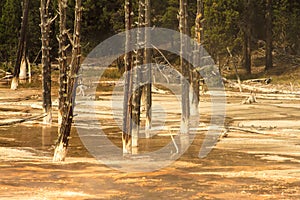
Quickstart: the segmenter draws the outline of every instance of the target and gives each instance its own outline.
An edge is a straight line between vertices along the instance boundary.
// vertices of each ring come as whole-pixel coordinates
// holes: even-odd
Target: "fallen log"
[[[42,114],[40,115],[34,116],[23,119],[21,119],[13,121],[8,122],[0,123],[0,126],[7,126],[17,124],[26,122],[31,121],[32,121],[36,120],[41,119],[47,116],[47,114]]]
[[[252,86],[244,84],[241,84],[239,87],[239,84],[225,78],[223,78],[223,81],[228,84],[229,87],[239,89],[240,87],[240,86],[244,89],[255,92],[269,93],[282,94],[291,94],[300,95],[300,91],[296,91],[294,92],[286,90],[281,90],[272,88],[272,89],[260,87]]]

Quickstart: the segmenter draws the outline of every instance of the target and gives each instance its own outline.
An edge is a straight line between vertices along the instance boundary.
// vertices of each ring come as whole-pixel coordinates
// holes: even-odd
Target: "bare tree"
[[[51,23],[56,18],[50,19],[49,14],[49,6],[50,0],[41,0],[40,3],[40,15],[41,21],[40,28],[41,26],[42,54],[42,75],[43,79],[42,83],[43,87],[43,110],[46,115],[44,119],[44,124],[46,124],[51,125],[52,121],[52,111],[51,90],[51,71],[50,50],[50,36],[49,38]]]
[[[191,70],[191,89],[192,93],[190,103],[191,101],[190,109],[191,115],[196,116],[194,115],[198,115],[199,99],[199,82],[200,76],[198,72],[193,70]],[[199,43],[197,44],[202,44],[203,42],[203,32],[204,34],[202,22],[204,18],[204,7],[203,0],[197,0],[197,11],[195,21],[195,40]],[[196,49],[194,49],[194,59],[196,60],[200,59],[199,52],[200,54],[200,46],[196,46]]]
[[[57,162],[58,161],[64,161],[67,153],[67,148],[69,143],[69,139],[73,118],[73,112],[75,101],[78,72],[80,68],[81,54],[80,36],[81,30],[82,8],[82,4],[81,0],[76,0],[75,10],[75,14],[74,29],[73,37],[70,41],[72,45],[72,56],[70,66],[70,70],[67,77],[67,84],[66,101],[63,106],[62,119],[62,123],[59,130],[58,137],[54,153],[53,161]]]
[[[131,137],[131,129],[132,123],[131,119],[132,105],[132,101],[131,97],[132,91],[132,71],[131,73],[132,65],[132,54],[133,53],[129,52],[130,47],[131,37],[129,30],[131,29],[132,25],[132,15],[131,17],[132,9],[132,0],[125,0],[125,28],[126,32],[125,51],[126,53],[124,58],[125,70],[126,78],[125,76],[124,93],[123,115],[123,126],[122,135],[123,153],[131,153],[132,144]]]
[[[202,44],[204,39],[204,28],[203,24],[204,16],[204,0],[197,0],[197,10],[195,22],[195,37],[196,41],[200,44]]]
[[[143,52],[144,52],[142,48],[144,41],[142,32],[143,30],[142,28],[144,24],[144,17],[143,8],[144,4],[143,0],[139,0],[138,17],[138,25],[137,38],[137,42],[136,46],[137,50],[135,65],[135,76],[133,96],[132,109],[132,121],[133,119],[132,126],[132,148],[134,148],[138,146],[138,138],[140,126],[141,103],[141,99],[142,91],[141,84],[142,78],[141,67],[143,63],[143,57],[144,59]]]
[[[152,51],[150,48],[146,48],[145,51],[145,60],[144,64],[147,64],[147,68],[146,79],[148,82],[145,87],[144,94],[146,102],[145,101],[146,113],[146,118],[145,129],[146,137],[149,138],[150,136],[150,130],[152,126],[152,113],[151,109],[152,105],[152,83],[151,85],[152,79],[152,69],[151,65]],[[145,0],[145,27],[151,27],[151,0]],[[151,39],[151,35],[149,30],[147,29],[145,32],[145,42],[146,46],[150,46]]]
[[[18,46],[16,62],[15,62],[13,78],[12,80],[11,87],[12,90],[16,90],[18,87],[19,77],[21,61],[22,61],[22,56],[24,55],[25,49],[26,31],[28,22],[29,4],[29,0],[24,0],[23,3],[23,8],[22,21],[20,34]]]
[[[272,44],[273,40],[272,25],[273,27],[272,22],[273,15],[272,6],[272,0],[266,0],[266,36],[266,68],[264,69],[268,70],[271,69],[273,65],[272,56],[273,45]]]
[[[69,0],[59,0],[58,3],[58,10],[60,18],[59,25],[60,32],[58,37],[59,47],[59,59],[58,57],[60,73],[59,80],[60,85],[59,89],[59,93],[58,118],[58,126],[60,127],[62,120],[63,106],[66,101],[67,83],[67,73],[69,70],[67,69],[68,65],[67,60],[67,56],[66,51],[69,46],[68,44],[67,46],[67,31],[66,27],[67,13],[67,1]]]
[[[187,61],[183,58],[184,52],[187,52],[187,43],[188,43],[187,39],[186,34],[188,34],[187,21],[188,16],[187,9],[187,1],[185,0],[180,0],[179,21],[179,29],[181,34],[180,37],[181,42],[180,53],[180,64],[182,72],[182,78],[181,82],[182,92],[182,105],[181,126],[181,133],[183,134],[187,134],[189,130],[189,117],[190,113],[189,104],[189,86],[188,82],[189,78],[189,70]]]

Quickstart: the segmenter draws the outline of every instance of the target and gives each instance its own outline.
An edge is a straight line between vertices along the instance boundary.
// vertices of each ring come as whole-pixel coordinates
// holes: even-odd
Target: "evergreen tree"
[[[2,8],[2,15],[0,21],[0,55],[1,61],[8,62],[12,62],[15,60],[16,56],[17,48],[18,44],[19,32],[21,25],[22,8],[21,7],[21,0],[7,0]]]

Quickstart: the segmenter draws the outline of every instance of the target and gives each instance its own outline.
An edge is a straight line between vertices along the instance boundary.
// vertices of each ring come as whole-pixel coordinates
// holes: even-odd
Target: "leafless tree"
[[[187,20],[188,16],[187,9],[187,0],[180,0],[179,19],[179,29],[181,34],[180,38],[181,42],[180,53],[180,65],[182,72],[182,102],[182,106],[181,127],[181,133],[183,134],[187,134],[189,130],[189,117],[190,113],[189,104],[189,86],[188,82],[189,78],[189,67],[187,61],[183,58],[184,52],[187,52],[187,45],[188,43],[186,35],[188,34],[188,29]]]
[[[58,126],[60,127],[62,120],[63,106],[66,101],[67,91],[67,74],[68,70],[67,55],[66,51],[69,46],[68,44],[67,46],[67,37],[68,39],[67,32],[66,24],[67,16],[67,4],[68,0],[59,0],[58,3],[58,10],[60,19],[59,22],[59,34],[58,38],[59,46],[59,59],[58,57],[59,65],[59,86],[60,84],[59,91],[59,98],[58,103],[59,101],[58,110]]]
[[[132,9],[132,0],[125,0],[125,28],[126,32],[125,51],[126,53],[124,58],[125,70],[126,78],[125,76],[124,93],[123,115],[123,126],[122,135],[123,153],[131,153],[132,144],[131,137],[131,131],[132,123],[131,119],[132,105],[132,101],[131,97],[132,91],[132,71],[131,73],[132,65],[132,54],[133,53],[129,52],[131,39],[131,34],[129,31],[132,27],[132,15],[131,17]]]
[[[18,46],[16,62],[15,62],[13,78],[12,80],[11,87],[12,90],[16,90],[18,87],[19,79],[20,67],[22,59],[23,54],[24,56],[25,49],[26,31],[28,22],[29,4],[29,0],[24,0],[23,3],[23,8],[22,21],[20,34]]]
[[[81,54],[80,36],[81,32],[82,7],[82,0],[76,0],[75,11],[74,31],[72,40],[70,37],[70,41],[72,45],[72,56],[70,66],[70,70],[67,77],[67,83],[66,100],[63,105],[62,120],[61,127],[60,125],[58,136],[54,153],[53,161],[57,162],[58,161],[64,161],[67,153],[67,148],[69,143],[69,139],[72,125],[73,117],[73,112],[75,101],[78,72],[80,68]]]
[[[134,89],[133,93],[132,112],[132,121],[133,119],[132,126],[132,148],[134,148],[138,146],[138,138],[140,127],[141,102],[142,88],[142,74],[141,69],[143,62],[143,57],[144,59],[143,52],[144,52],[142,48],[144,42],[142,31],[143,31],[142,27],[144,26],[144,14],[143,12],[144,2],[143,0],[139,0],[138,17],[138,21],[137,42],[136,46],[137,50],[135,63],[134,78],[135,76],[134,84],[135,82],[133,89]]]
[[[152,113],[151,109],[152,105],[152,83],[151,85],[152,79],[152,69],[151,65],[152,51],[150,48],[146,48],[145,51],[145,59],[144,64],[147,64],[147,72],[146,77],[145,77],[148,83],[145,87],[144,94],[145,98],[146,118],[145,128],[146,138],[150,137],[150,130],[152,126]],[[145,0],[145,27],[151,27],[151,0]],[[151,39],[151,35],[149,30],[147,29],[145,32],[145,42],[146,46],[150,46]]]
[[[51,90],[51,71],[50,50],[50,36],[49,38],[51,24],[55,18],[51,19],[49,16],[49,8],[50,0],[41,0],[40,3],[40,15],[41,21],[40,28],[41,26],[42,54],[42,62],[41,60],[42,68],[42,75],[43,79],[42,83],[43,87],[43,110],[46,115],[44,119],[44,124],[51,125],[52,121],[52,111]]]

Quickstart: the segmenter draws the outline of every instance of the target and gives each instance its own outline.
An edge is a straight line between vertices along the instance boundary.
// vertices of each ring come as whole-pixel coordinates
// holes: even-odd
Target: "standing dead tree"
[[[180,49],[180,64],[182,72],[182,78],[181,82],[182,92],[182,100],[181,98],[182,103],[182,107],[181,126],[181,133],[183,134],[187,134],[189,130],[189,118],[190,114],[189,103],[189,86],[188,82],[189,78],[189,69],[187,61],[183,58],[184,52],[187,52],[187,45],[188,43],[186,35],[188,34],[187,21],[188,16],[187,9],[187,1],[185,0],[180,0],[179,21],[180,38],[181,42]]]
[[[132,144],[131,137],[131,131],[132,123],[131,119],[132,105],[132,101],[131,97],[132,91],[132,71],[131,73],[132,65],[132,54],[133,53],[129,52],[131,39],[131,35],[130,30],[132,27],[132,15],[131,17],[132,9],[132,0],[125,0],[125,28],[126,32],[125,51],[124,63],[125,65],[125,77],[124,92],[123,113],[123,126],[122,135],[123,153],[131,153]]]
[[[42,75],[43,79],[42,83],[43,87],[43,110],[46,115],[44,119],[44,124],[51,125],[52,121],[52,111],[51,90],[51,70],[50,51],[51,47],[50,46],[50,36],[49,38],[51,24],[55,19],[56,18],[50,19],[49,14],[49,9],[50,0],[41,0],[40,3],[40,14],[41,22],[40,26],[41,30],[42,50],[42,58],[41,62],[42,66]]]
[[[142,37],[143,36],[142,32],[143,30],[142,28],[144,24],[144,17],[143,8],[144,4],[143,0],[139,0],[138,19],[137,43],[136,46],[137,50],[135,64],[135,71],[134,77],[135,77],[133,90],[132,111],[132,121],[133,119],[132,126],[132,148],[134,148],[138,146],[138,138],[140,127],[141,104],[142,88],[142,74],[141,69],[143,62],[143,51],[142,47],[144,43],[144,41]]]
[[[192,93],[190,103],[191,101],[190,107],[190,111],[192,116],[194,116],[198,115],[199,111],[198,112],[199,104],[199,92],[200,94],[199,87],[199,82],[200,76],[198,72],[194,70],[191,70],[191,75],[190,73],[191,79],[191,89]],[[199,45],[203,43],[203,27],[202,22],[204,18],[204,7],[203,0],[197,0],[197,11],[195,21],[195,39]],[[196,46],[197,49],[194,49],[194,58],[192,58],[196,60],[200,59],[200,54],[199,56],[201,46]]]
[[[69,142],[70,133],[73,119],[73,112],[75,101],[78,72],[80,68],[81,54],[80,36],[81,30],[82,8],[82,4],[81,0],[76,0],[75,10],[75,14],[74,29],[73,37],[70,41],[72,45],[72,56],[70,66],[70,70],[67,77],[67,91],[65,92],[66,100],[63,105],[62,119],[62,123],[59,130],[58,137],[54,153],[53,161],[56,162],[60,161],[64,161],[67,153],[67,149]],[[59,87],[63,87],[62,85]]]
[[[150,132],[152,125],[152,113],[151,109],[152,105],[152,71],[151,62],[152,54],[152,50],[149,48],[145,48],[145,59],[144,63],[147,68],[146,76],[145,76],[147,84],[146,84],[144,92],[145,99],[146,115],[146,119],[145,128],[146,138],[150,138]],[[145,27],[151,27],[151,0],[145,0]],[[151,37],[150,30],[146,28],[145,35],[145,41],[146,47],[148,46],[149,47],[151,42]]]
[[[271,69],[273,65],[272,56],[273,45],[272,44],[273,40],[272,25],[273,27],[272,22],[273,15],[272,6],[272,0],[266,0],[266,17],[265,15],[266,21],[266,68],[264,69],[268,70]]]
[[[12,90],[16,90],[18,88],[20,69],[21,62],[22,60],[22,56],[24,55],[25,49],[26,31],[28,22],[29,4],[29,0],[24,0],[23,3],[23,11],[21,28],[18,46],[16,62],[15,62],[13,78],[12,80],[11,87]]]
[[[68,39],[67,32],[66,24],[67,16],[67,1],[69,0],[59,0],[58,3],[58,10],[60,18],[59,23],[59,34],[58,38],[59,46],[59,56],[58,60],[59,64],[59,85],[60,83],[59,92],[59,98],[58,103],[59,101],[58,110],[58,127],[60,127],[62,122],[63,108],[65,101],[66,103],[67,82],[67,73],[69,70],[67,69],[68,65],[67,60],[67,55],[66,51],[69,47],[69,45],[67,45],[67,37]]]

